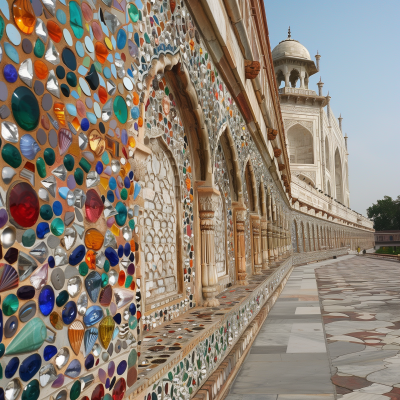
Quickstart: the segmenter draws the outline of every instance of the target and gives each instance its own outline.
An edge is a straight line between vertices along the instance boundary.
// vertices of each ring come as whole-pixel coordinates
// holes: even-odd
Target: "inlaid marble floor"
[[[331,399],[354,400],[400,400],[400,263],[359,256],[347,256],[337,259],[295,268],[283,292],[268,316],[228,395],[227,400],[314,400]]]

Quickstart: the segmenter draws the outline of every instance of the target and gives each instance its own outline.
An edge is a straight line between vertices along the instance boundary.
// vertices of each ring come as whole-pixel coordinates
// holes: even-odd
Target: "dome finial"
[[[291,32],[290,27],[289,25],[288,32],[288,39],[292,38],[291,37]]]

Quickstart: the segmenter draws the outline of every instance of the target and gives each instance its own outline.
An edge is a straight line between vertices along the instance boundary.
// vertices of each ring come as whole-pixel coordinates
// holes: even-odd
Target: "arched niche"
[[[289,128],[287,135],[288,141],[288,147],[290,162],[292,164],[314,164],[314,155],[313,136],[311,132],[300,124],[296,124]]]
[[[335,152],[335,178],[336,194],[336,198],[339,202],[344,203],[343,198],[343,194],[342,163],[338,147]]]
[[[290,73],[289,77],[289,81],[291,85],[292,88],[295,88],[300,86],[300,73],[297,69],[293,69]]]

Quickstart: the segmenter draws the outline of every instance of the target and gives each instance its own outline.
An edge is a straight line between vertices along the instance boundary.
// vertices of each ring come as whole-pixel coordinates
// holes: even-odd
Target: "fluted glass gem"
[[[99,327],[99,335],[100,341],[103,347],[103,348],[108,349],[108,347],[112,339],[113,334],[115,326],[115,322],[111,316],[107,316],[100,322]]]
[[[75,354],[78,355],[82,342],[84,335],[85,330],[83,325],[81,321],[74,321],[68,328],[68,336],[71,347]]]

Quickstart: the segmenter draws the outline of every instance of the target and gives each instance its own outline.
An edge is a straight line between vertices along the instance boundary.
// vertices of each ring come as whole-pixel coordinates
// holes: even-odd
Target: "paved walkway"
[[[366,257],[345,256],[341,258],[295,268],[284,290],[268,316],[227,396],[227,400],[330,400],[334,399],[353,400],[400,400],[400,264]],[[321,302],[323,307],[321,316]]]

